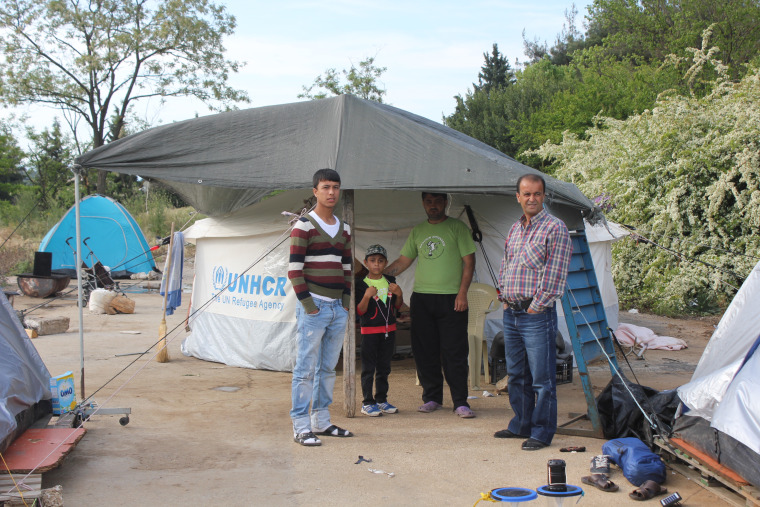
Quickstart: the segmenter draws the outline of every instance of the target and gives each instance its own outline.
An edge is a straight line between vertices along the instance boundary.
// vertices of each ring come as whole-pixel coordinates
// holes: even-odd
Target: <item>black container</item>
[[[547,461],[547,490],[554,492],[563,492],[567,491],[566,478],[566,464],[564,460],[560,459],[552,459]]]
[[[34,259],[33,276],[43,276],[47,277],[51,276],[52,258],[52,252],[35,252]]]

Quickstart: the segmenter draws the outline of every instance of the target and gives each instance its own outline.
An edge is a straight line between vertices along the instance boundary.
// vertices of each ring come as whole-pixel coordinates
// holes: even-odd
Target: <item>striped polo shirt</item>
[[[339,220],[339,232],[334,238],[327,234],[313,218],[307,215],[297,221],[291,233],[288,277],[292,284],[297,297],[309,314],[317,309],[311,294],[333,299],[341,299],[344,307],[348,308],[350,299],[351,268],[352,268],[350,227]]]

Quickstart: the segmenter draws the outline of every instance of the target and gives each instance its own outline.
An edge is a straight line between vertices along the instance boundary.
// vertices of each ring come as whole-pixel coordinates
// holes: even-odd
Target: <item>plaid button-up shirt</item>
[[[502,300],[514,303],[533,298],[530,308],[535,311],[541,311],[562,297],[564,292],[569,264],[572,252],[572,245],[567,227],[561,220],[548,214],[544,208],[532,218],[526,227],[524,214],[512,227],[507,237],[499,277]]]

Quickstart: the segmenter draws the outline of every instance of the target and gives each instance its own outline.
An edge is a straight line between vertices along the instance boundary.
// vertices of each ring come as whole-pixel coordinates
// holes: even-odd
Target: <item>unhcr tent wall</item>
[[[51,411],[49,383],[50,374],[18,319],[5,294],[0,291],[0,452],[4,451],[10,443],[43,413]],[[41,402],[48,399],[47,403]]]
[[[112,270],[111,275],[116,278],[125,278],[134,273],[148,272],[156,267],[147,242],[137,223],[128,211],[119,203],[110,198],[98,195],[84,197],[80,203],[81,233],[82,240],[88,243],[81,245],[82,259],[89,267],[97,261],[90,256],[90,249],[103,265]],[[73,206],[55,226],[50,229],[41,242],[39,251],[52,252],[52,269],[74,273],[76,264],[75,255],[72,249],[76,249],[75,232],[75,210]],[[70,238],[70,248],[65,241]]]
[[[685,440],[735,471],[755,486],[760,488],[760,263],[758,263],[745,281],[721,319],[700,360],[691,381],[677,390],[684,406],[683,415],[676,422],[675,431]]]
[[[197,243],[192,313],[198,310],[209,300],[214,300],[192,320],[192,333],[183,343],[182,350],[187,355],[231,365],[263,369],[291,371],[295,360],[295,297],[287,277],[289,240],[288,235],[288,217],[281,212],[299,212],[311,191],[288,191],[225,217],[202,220],[186,231],[186,240]],[[388,193],[380,190],[362,190],[355,193],[355,226],[356,257],[360,262],[368,246],[374,243],[384,244],[392,260],[397,257],[412,227],[424,219],[420,192],[399,191],[394,193],[394,206],[389,210],[384,204]],[[497,275],[505,241],[505,234],[523,212],[513,198],[472,194],[452,194],[449,215],[467,220],[463,206],[470,204],[483,235],[483,247]],[[602,227],[589,227],[592,253],[609,322],[616,326],[618,312],[617,297],[609,267],[612,236]],[[482,252],[480,248],[476,252],[476,281],[494,284]],[[413,266],[397,278],[408,300],[412,290],[414,270]],[[490,341],[501,328],[501,312],[492,312],[486,330]],[[266,258],[247,271],[248,267],[263,254]],[[560,318],[560,325],[565,327],[563,336],[568,336],[564,320]],[[229,289],[219,294],[229,284]]]

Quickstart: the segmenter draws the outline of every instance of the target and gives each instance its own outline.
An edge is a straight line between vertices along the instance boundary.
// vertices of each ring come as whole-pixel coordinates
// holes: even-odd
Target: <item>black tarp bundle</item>
[[[629,437],[637,437],[651,446],[652,440],[652,428],[642,412],[643,408],[650,420],[654,420],[659,428],[657,432],[670,433],[677,408],[680,402],[675,389],[660,392],[652,388],[633,383],[621,374],[614,376],[596,400],[604,437],[610,439]]]

